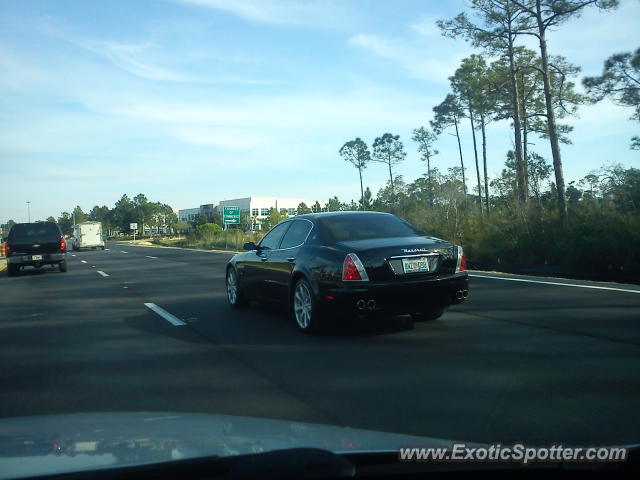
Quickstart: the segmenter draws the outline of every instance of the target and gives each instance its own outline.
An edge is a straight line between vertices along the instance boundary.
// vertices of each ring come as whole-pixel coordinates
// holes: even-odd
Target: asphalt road
[[[0,417],[57,413],[137,410],[217,413],[287,419],[460,440],[576,444],[624,444],[640,442],[640,287],[549,279],[529,281],[528,277],[489,275],[472,277],[469,301],[450,309],[439,321],[413,324],[408,317],[393,317],[378,321],[353,321],[316,336],[300,334],[287,313],[258,305],[237,312],[227,306],[224,285],[224,265],[230,254],[134,246],[110,242],[107,251],[85,251],[68,255],[68,273],[30,270],[15,278],[0,277]],[[152,303],[174,316],[174,325],[144,304]],[[582,288],[570,285],[602,286],[614,289]]]

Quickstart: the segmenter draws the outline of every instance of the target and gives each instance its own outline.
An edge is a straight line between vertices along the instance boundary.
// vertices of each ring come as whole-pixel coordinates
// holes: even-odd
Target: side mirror
[[[250,251],[254,250],[258,250],[258,247],[252,242],[248,242],[244,244],[243,248],[246,250]]]

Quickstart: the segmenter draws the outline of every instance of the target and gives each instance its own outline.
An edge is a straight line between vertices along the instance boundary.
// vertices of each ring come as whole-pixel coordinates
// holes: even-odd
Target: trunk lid
[[[371,281],[408,281],[441,275],[447,275],[455,273],[457,254],[456,247],[450,243],[430,236],[409,236],[405,237],[380,238],[341,242],[336,244],[350,253],[356,253],[362,262]],[[411,271],[412,267],[416,271]]]

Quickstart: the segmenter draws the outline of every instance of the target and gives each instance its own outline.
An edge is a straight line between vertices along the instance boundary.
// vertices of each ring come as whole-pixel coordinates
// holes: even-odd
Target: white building
[[[200,208],[190,208],[188,209],[182,209],[178,210],[178,217],[180,221],[190,222],[191,221],[195,220],[195,218],[200,212]]]
[[[197,208],[182,209],[178,210],[178,217],[180,221],[193,222],[198,214],[202,214],[211,219],[214,213],[223,214],[223,206],[232,206],[239,207],[241,211],[248,211],[252,219],[252,227],[255,231],[260,229],[260,221],[268,216],[271,209],[274,208],[282,214],[293,216],[297,214],[297,209],[300,203],[305,203],[310,208],[316,202],[302,199],[292,199],[272,197],[247,197],[220,201],[218,205],[212,204],[204,204]]]
[[[280,213],[290,216],[297,215],[297,208],[300,203],[305,203],[310,209],[315,202],[302,199],[292,199],[272,197],[247,197],[243,198],[220,201],[218,208],[219,213],[222,214],[222,206],[235,206],[240,208],[240,211],[248,211],[252,219],[253,230],[260,229],[259,221],[267,217],[271,208],[277,209]]]
[[[188,221],[186,222],[194,221],[196,216],[200,214],[205,215],[209,219],[211,219],[216,211],[217,207],[216,204],[210,203],[212,204],[207,204],[201,205],[197,208],[193,208],[185,209],[178,210],[178,217],[180,221]]]

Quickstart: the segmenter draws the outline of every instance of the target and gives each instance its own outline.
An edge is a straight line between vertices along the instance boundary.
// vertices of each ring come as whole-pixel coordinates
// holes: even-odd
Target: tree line
[[[89,212],[84,212],[80,206],[76,206],[71,212],[65,211],[60,214],[57,219],[51,216],[45,220],[58,223],[64,235],[71,235],[73,231],[73,225],[86,221],[98,221],[102,223],[103,232],[110,236],[119,233],[129,234],[134,232],[130,229],[130,223],[137,223],[139,232],[143,232],[149,229],[155,231],[162,231],[167,232],[171,229],[187,228],[188,224],[182,224],[173,210],[169,205],[158,202],[150,202],[144,194],[140,193],[131,199],[126,193],[112,207],[95,205]]]
[[[585,94],[577,93],[575,82],[581,69],[562,56],[553,55],[547,39],[547,31],[557,29],[590,7],[606,11],[619,6],[615,0],[470,0],[469,11],[436,23],[444,37],[464,38],[479,51],[462,60],[449,82],[451,91],[434,108],[430,124],[416,127],[411,138],[426,168],[423,176],[410,183],[395,174],[395,167],[406,159],[407,153],[399,135],[385,133],[373,140],[370,148],[361,137],[346,141],[337,153],[357,169],[360,189],[359,208],[379,210],[400,214],[434,234],[466,245],[477,261],[487,264],[516,263],[535,265],[562,264],[574,270],[617,271],[638,267],[638,255],[640,230],[637,219],[639,170],[614,164],[606,165],[577,182],[565,183],[561,145],[571,143],[572,126],[567,123],[581,105],[590,104],[609,98],[616,103],[633,109],[631,121],[640,121],[640,50],[616,54],[605,61],[601,76],[582,78]],[[505,164],[501,174],[489,178],[487,131],[494,123],[505,120],[511,124],[512,149],[502,154]],[[446,132],[456,137],[459,166],[443,173],[436,165],[438,140]],[[373,201],[364,180],[366,169],[374,162],[383,164],[390,178]],[[533,136],[549,142],[551,162],[531,148]],[[539,48],[533,50],[522,45],[524,38],[535,38]],[[473,144],[473,157],[464,158],[463,141]],[[640,149],[640,136],[631,138],[631,149]]]
[[[606,11],[618,7],[618,0],[470,0],[468,11],[436,23],[443,36],[466,39],[478,51],[463,60],[449,80],[450,90],[434,109],[431,122],[414,128],[411,138],[426,172],[410,183],[396,173],[397,166],[407,160],[407,151],[399,135],[387,132],[373,139],[370,146],[360,137],[345,142],[337,154],[357,169],[360,194],[359,201],[341,202],[335,195],[324,204],[299,205],[296,213],[348,210],[379,210],[401,215],[431,234],[464,245],[471,261],[481,266],[493,267],[497,265],[560,266],[574,272],[597,272],[601,275],[615,276],[640,271],[640,170],[615,164],[605,165],[576,182],[565,183],[561,146],[571,143],[572,126],[568,122],[580,106],[607,99],[633,110],[629,120],[640,123],[640,49],[616,54],[605,60],[602,75],[582,79],[585,95],[577,92],[575,83],[581,69],[562,56],[552,54],[546,32],[557,29],[590,8]],[[222,224],[220,215],[197,215],[192,223],[179,222],[168,205],[148,201],[142,193],[131,200],[126,194],[112,208],[95,206],[87,215],[78,207],[70,214],[64,211],[57,220],[65,232],[70,230],[74,214],[77,222],[85,218],[102,221],[106,231],[129,232],[129,223],[134,222],[152,227],[215,233]],[[500,120],[509,122],[513,148],[496,156],[487,140],[487,131]],[[439,138],[446,133],[456,137],[459,166],[444,171],[437,166]],[[258,221],[243,211],[239,228],[252,231],[259,222],[262,231],[269,229],[288,215],[272,208],[267,218]],[[364,178],[372,163],[382,164],[389,179],[374,197]],[[549,142],[551,161],[531,148],[535,137]],[[504,167],[493,179],[488,176],[488,158],[504,158]],[[473,144],[473,158],[464,158],[463,141]],[[535,51],[522,45],[525,38],[534,38],[538,44]],[[632,136],[630,148],[640,150],[640,136]]]

